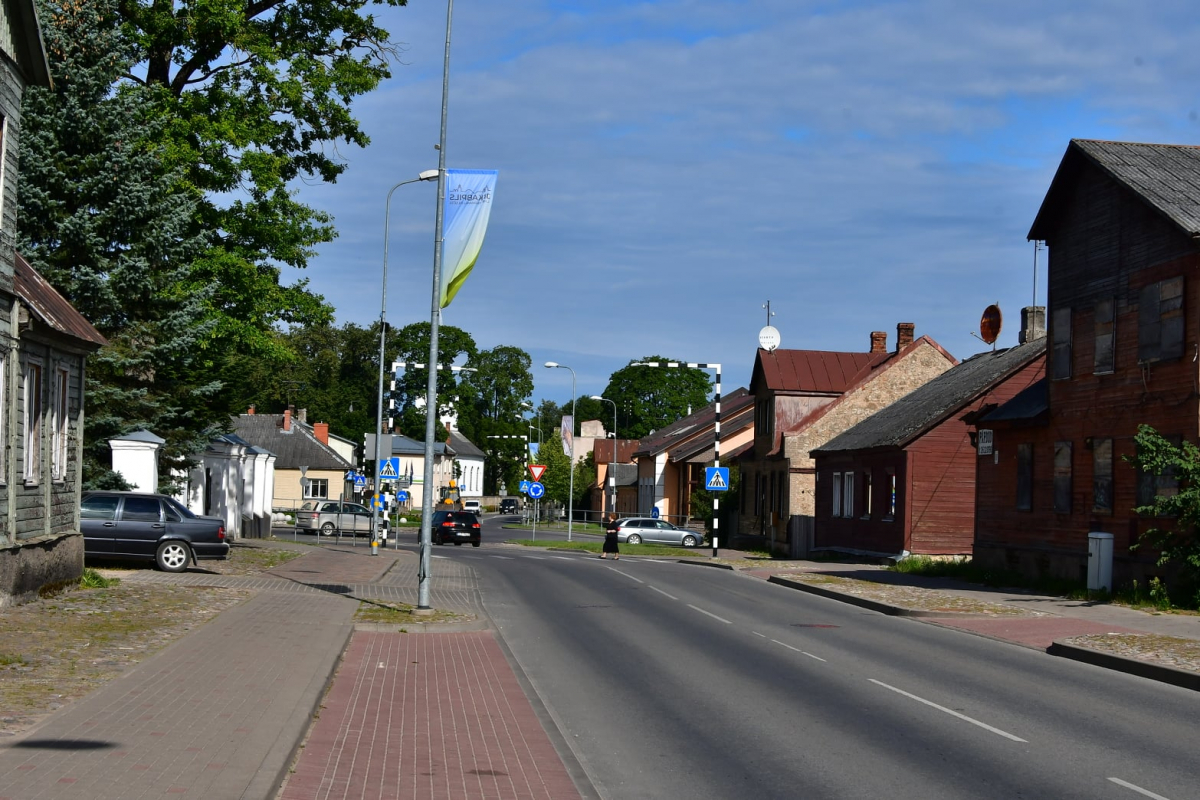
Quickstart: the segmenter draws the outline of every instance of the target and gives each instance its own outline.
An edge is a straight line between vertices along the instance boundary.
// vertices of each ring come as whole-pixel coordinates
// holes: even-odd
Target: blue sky
[[[514,0],[455,0],[447,152],[448,167],[500,170],[489,232],[475,272],[442,319],[471,333],[481,348],[512,344],[531,353],[538,400],[570,398],[570,373],[540,367],[548,359],[574,367],[580,396],[602,392],[611,372],[647,354],[724,364],[724,391],[748,383],[768,300],[785,349],[867,350],[870,330],[885,330],[893,347],[897,322],[912,322],[960,359],[985,348],[970,333],[987,305],[998,301],[1006,318],[999,346],[1015,345],[1020,308],[1033,300],[1033,247],[1026,234],[1070,137],[1200,144],[1200,22],[1191,3],[1120,0],[1036,2],[808,2],[801,0],[678,0],[665,2]],[[437,164],[445,1],[410,0],[408,8],[372,8],[403,49],[392,78],[354,108],[373,142],[367,149],[340,147],[349,168],[336,185],[298,186],[301,200],[332,213],[340,233],[300,274],[336,308],[338,321],[368,324],[379,317],[385,196],[391,186]],[[387,319],[396,326],[430,318],[435,185],[413,183],[392,196]],[[1045,304],[1045,252],[1039,258],[1037,302]]]

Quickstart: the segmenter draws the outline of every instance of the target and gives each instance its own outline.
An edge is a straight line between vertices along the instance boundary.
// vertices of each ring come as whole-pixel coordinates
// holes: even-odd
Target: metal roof
[[[293,417],[289,431],[282,431],[283,414],[242,414],[233,418],[234,435],[247,443],[264,449],[276,455],[276,469],[297,469],[301,466],[321,470],[346,470],[354,468],[334,450],[316,439],[311,427]]]
[[[88,344],[94,350],[108,343],[104,336],[36,271],[20,253],[15,253],[14,274],[14,292],[23,301],[38,320],[57,332]]]
[[[861,380],[861,376],[895,356],[895,352],[850,352],[780,349],[769,351],[760,348],[757,352],[756,363],[750,389],[756,394],[763,388],[759,384],[760,378],[767,388],[775,392],[795,392],[825,394],[841,394]]]
[[[886,447],[903,447],[981,395],[1045,353],[1047,339],[1043,337],[1012,348],[981,353],[965,360],[834,438],[812,453],[826,453]]]
[[[1062,159],[1028,235],[1031,240],[1046,239],[1062,206],[1062,198],[1084,164],[1091,164],[1136,194],[1139,198],[1190,236],[1200,236],[1200,147],[1189,145],[1176,145],[1072,139]]]
[[[979,420],[978,425],[982,427],[986,423],[1014,420],[1030,420],[1036,418],[1048,410],[1048,380],[1044,377],[1017,394],[1008,401],[985,415]]]
[[[715,404],[711,403],[706,406],[681,419],[674,422],[640,440],[641,444],[633,455],[653,455],[668,449],[681,441],[684,437],[699,433],[701,428],[707,426],[712,427],[715,422]],[[721,397],[723,422],[747,406],[752,406],[755,399],[744,387],[740,387]]]
[[[485,459],[486,455],[481,449],[471,442],[459,432],[455,430],[451,430],[449,440],[450,446],[455,455],[462,457]]]

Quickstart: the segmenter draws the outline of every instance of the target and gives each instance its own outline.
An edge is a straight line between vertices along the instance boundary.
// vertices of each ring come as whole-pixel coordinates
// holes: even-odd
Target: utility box
[[[1088,532],[1088,580],[1087,587],[1089,591],[1097,591],[1101,589],[1111,592],[1112,588],[1113,534],[1104,532]]]

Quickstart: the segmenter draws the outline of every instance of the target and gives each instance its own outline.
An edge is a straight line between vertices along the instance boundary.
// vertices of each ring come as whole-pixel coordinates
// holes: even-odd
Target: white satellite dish
[[[768,325],[761,329],[759,333],[758,339],[760,347],[770,352],[778,348],[781,342],[780,332],[775,327]]]

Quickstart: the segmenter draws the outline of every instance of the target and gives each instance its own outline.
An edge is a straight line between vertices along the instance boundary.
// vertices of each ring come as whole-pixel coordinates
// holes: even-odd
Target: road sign
[[[404,503],[408,501],[409,497],[408,492],[401,490],[396,492],[396,501],[399,503]]]
[[[408,475],[401,475],[394,481],[394,485],[399,488],[406,488],[412,486],[412,476]]]
[[[653,507],[651,513],[651,517],[654,519],[658,519],[660,515],[659,509],[657,507]]]
[[[528,493],[532,482],[527,480],[522,480],[519,485],[519,491],[522,493]]]
[[[729,491],[729,472],[728,468],[722,467],[706,467],[706,473],[705,488],[709,491]]]
[[[366,476],[359,474],[355,474],[354,479],[354,485],[357,487],[361,487],[366,486],[367,482]]]
[[[356,477],[356,472],[353,470],[349,470],[344,473],[344,480],[347,482],[353,482]]]
[[[534,482],[539,482],[546,469],[546,466],[540,465],[530,464],[528,468]]]
[[[379,476],[380,480],[396,480],[400,475],[400,457],[392,457],[381,461]]]
[[[541,498],[544,494],[544,486],[540,483],[534,482],[530,484],[529,491],[529,496],[535,499]]]

